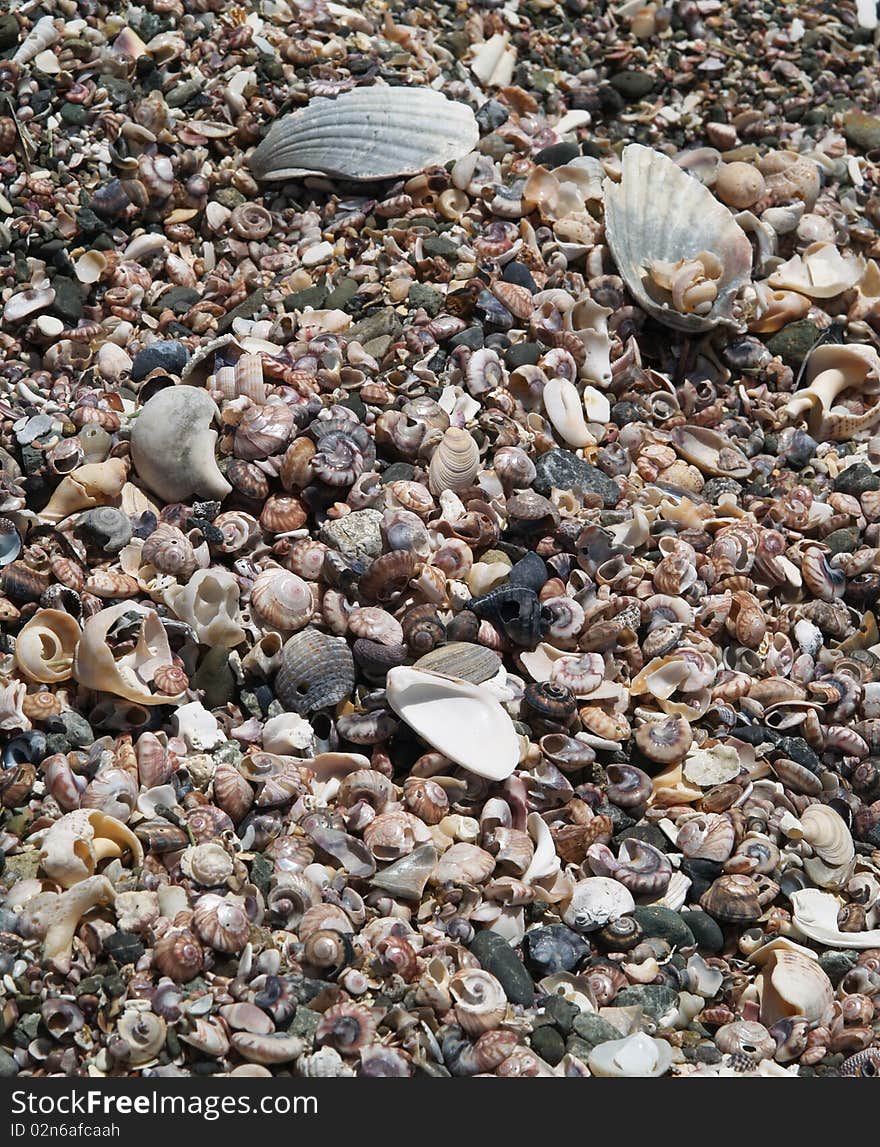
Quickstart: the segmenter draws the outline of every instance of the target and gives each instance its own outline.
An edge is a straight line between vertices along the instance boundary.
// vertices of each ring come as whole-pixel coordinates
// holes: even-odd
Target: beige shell
[[[180,703],[184,693],[172,695],[153,692],[150,686],[154,679],[156,670],[173,664],[166,632],[156,611],[134,602],[123,602],[102,610],[87,619],[74,657],[73,678],[86,688],[109,693],[143,705]],[[125,614],[139,614],[143,618],[135,649],[116,659],[106,641],[111,627]]]
[[[428,167],[442,165],[467,155],[478,143],[479,131],[473,112],[466,104],[452,101],[430,88],[375,85],[343,93],[334,99],[315,98],[307,106],[276,121],[248,161],[252,172],[260,180],[290,179],[305,174],[324,173],[357,180],[374,180],[418,172]]]
[[[97,506],[113,504],[119,498],[127,476],[127,467],[124,461],[118,458],[111,458],[103,462],[87,464],[76,469],[66,476],[55,490],[48,504],[40,513],[41,518],[50,522],[59,522],[75,512]]]
[[[53,961],[61,969],[68,967],[74,935],[82,917],[95,907],[113,905],[116,890],[105,876],[91,876],[61,894],[49,891],[40,893],[27,900],[18,918],[19,932],[26,938],[43,939],[42,955],[44,959]]]
[[[790,897],[793,907],[793,921],[798,931],[804,936],[828,947],[844,949],[864,949],[880,947],[880,929],[873,929],[860,932],[842,932],[837,925],[838,914],[842,904],[833,894],[814,888],[806,888],[794,891]]]
[[[804,859],[804,870],[812,882],[824,888],[842,888],[850,877],[855,854],[854,842],[845,822],[835,810],[827,805],[816,804],[806,807],[800,818],[803,838],[810,846],[815,856]]]
[[[487,1031],[497,1028],[506,1015],[508,1001],[501,983],[489,972],[474,968],[466,968],[456,974],[449,982],[448,989],[454,1001],[454,1010],[457,1022],[466,1033],[475,1038]]]
[[[860,415],[853,415],[844,407],[834,408],[835,400],[846,391],[876,394],[880,385],[880,357],[875,348],[867,344],[852,343],[843,345],[825,345],[816,348],[809,356],[805,373],[806,388],[796,393],[786,405],[786,411],[792,419],[806,417],[809,433],[844,441],[880,420],[880,402],[876,402]]]
[[[151,566],[161,574],[171,575],[181,582],[188,580],[195,571],[198,564],[194,547],[188,538],[178,527],[162,522],[144,542],[141,552],[141,558],[143,563]]]
[[[20,631],[16,639],[15,658],[17,666],[29,680],[44,683],[60,682],[71,678],[75,651],[81,636],[81,630],[76,620],[70,615],[61,610],[43,609],[33,616]]]
[[[562,917],[565,924],[579,932],[593,931],[634,911],[635,904],[632,894],[624,885],[609,877],[597,876],[578,881],[573,887],[569,901]]]
[[[466,430],[450,426],[445,432],[442,439],[435,449],[430,461],[428,473],[430,491],[436,495],[448,490],[463,490],[471,485],[479,470],[480,460],[479,449],[474,439]]]
[[[216,647],[232,648],[245,638],[245,632],[241,626],[238,583],[232,572],[221,567],[197,570],[185,585],[174,585],[164,591],[164,602],[179,619],[192,626],[201,644]]]
[[[673,445],[679,454],[705,474],[733,478],[744,478],[749,476],[752,468],[748,458],[731,441],[728,437],[706,427],[690,426],[684,426],[673,429],[671,437]]]
[[[515,770],[520,754],[519,741],[511,719],[496,697],[487,688],[462,680],[399,665],[388,672],[386,682],[386,700],[394,712],[435,749],[469,771],[495,781],[505,780]]]
[[[638,304],[652,316],[673,327],[690,332],[707,331],[722,323],[739,329],[740,324],[733,305],[738,291],[751,280],[752,249],[747,237],[726,208],[704,186],[661,152],[633,143],[623,150],[621,183],[605,180],[605,226],[607,239],[619,271]],[[648,289],[647,266],[657,261],[675,264],[705,251],[717,257],[722,267],[715,299],[708,314],[686,314],[674,309],[657,291],[653,298]]]
[[[673,1055],[670,1043],[662,1039],[656,1039],[642,1032],[637,1032],[619,1040],[606,1041],[594,1047],[588,1058],[588,1065],[593,1076],[622,1078],[631,1077],[650,1078],[662,1076],[671,1067]]]
[[[143,850],[136,836],[122,822],[95,809],[78,809],[63,816],[46,830],[41,842],[40,853],[40,867],[47,877],[66,889],[93,875],[99,862],[105,859],[120,858],[127,850],[131,855],[132,867],[140,865],[143,859]]]
[[[137,1067],[144,1065],[153,1060],[164,1046],[167,1033],[165,1019],[151,1012],[142,1011],[138,1008],[130,1007],[122,1015],[117,1022],[117,1032],[125,1043],[125,1062],[129,1065]]]
[[[193,497],[224,499],[233,489],[218,469],[214,453],[217,434],[211,427],[212,421],[219,416],[218,408],[206,391],[192,386],[181,385],[166,388],[151,397],[141,409],[134,423],[131,438],[131,454],[137,476],[154,492],[168,502],[186,501]]]
[[[267,627],[283,633],[292,633],[301,629],[309,622],[314,610],[314,600],[308,583],[296,575],[280,567],[270,567],[259,574],[255,580],[250,595],[251,607],[256,619]]]
[[[760,1002],[760,1021],[768,1027],[787,1017],[803,1016],[811,1023],[824,1023],[830,1016],[834,1001],[834,989],[827,975],[820,966],[817,958],[811,958],[802,952],[781,948],[771,952],[755,982]]]

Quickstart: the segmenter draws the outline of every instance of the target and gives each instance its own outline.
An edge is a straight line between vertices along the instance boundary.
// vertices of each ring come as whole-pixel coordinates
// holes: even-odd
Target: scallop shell
[[[249,159],[251,171],[259,180],[280,180],[321,173],[357,180],[375,180],[419,172],[428,167],[445,164],[469,153],[478,143],[479,131],[473,112],[467,105],[449,100],[440,93],[427,88],[392,88],[378,85],[346,92],[333,99],[315,98],[307,106],[276,121]]]
[[[448,490],[463,490],[470,486],[479,470],[480,460],[479,449],[474,439],[466,430],[454,427],[449,427],[432,455],[428,472],[430,491],[436,495]]]
[[[265,625],[283,632],[294,632],[303,628],[311,618],[314,608],[314,601],[308,583],[296,575],[278,567],[272,567],[259,574],[254,583],[250,597],[251,607],[258,620]]]
[[[503,780],[513,772],[519,760],[519,741],[511,719],[498,700],[485,688],[460,679],[446,677],[419,669],[400,666],[389,670],[386,681],[386,699],[391,708],[420,736],[438,751],[469,771],[492,780]]]
[[[450,642],[426,653],[414,663],[415,668],[477,684],[492,679],[497,673],[503,663],[500,655],[486,647],[465,642]]]
[[[752,250],[748,238],[727,209],[700,183],[662,153],[635,143],[624,148],[620,184],[605,180],[605,225],[608,242],[620,273],[638,304],[649,314],[674,328],[692,332],[707,331],[722,323],[740,329],[732,307],[738,290],[751,280]],[[685,314],[653,299],[645,287],[646,265],[655,261],[674,262],[692,258],[704,250],[717,255],[723,266],[716,299],[707,315]]]
[[[355,680],[355,670],[351,651],[344,639],[330,636],[310,627],[292,636],[285,644],[282,654],[282,664],[275,681],[275,693],[286,709],[301,715],[334,705],[352,692]]]

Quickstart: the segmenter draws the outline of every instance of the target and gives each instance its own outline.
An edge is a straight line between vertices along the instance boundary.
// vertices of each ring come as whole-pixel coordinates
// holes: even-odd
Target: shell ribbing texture
[[[471,108],[430,89],[374,86],[343,93],[334,99],[320,98],[275,122],[250,158],[251,171],[260,180],[292,179],[298,175],[320,173],[357,180],[374,180],[418,172],[432,165],[442,165],[468,154],[478,143],[479,130]]]

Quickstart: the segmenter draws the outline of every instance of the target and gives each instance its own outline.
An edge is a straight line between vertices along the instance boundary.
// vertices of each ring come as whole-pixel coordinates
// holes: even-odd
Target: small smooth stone
[[[551,1025],[544,1025],[535,1029],[530,1036],[530,1044],[535,1053],[552,1066],[558,1064],[565,1054],[566,1048],[562,1037]]]
[[[375,558],[381,555],[383,548],[381,529],[383,515],[376,510],[367,509],[353,512],[339,519],[326,522],[321,528],[320,539],[349,558]]]
[[[618,1007],[641,1006],[644,1012],[656,1020],[676,1006],[678,1001],[678,992],[668,986],[652,984],[646,985],[637,984],[621,990],[614,999],[614,1005]]]
[[[62,276],[56,276],[52,281],[52,286],[55,291],[55,298],[50,309],[56,314],[72,323],[77,323],[82,316],[84,301],[83,289],[75,280]]]
[[[545,927],[534,929],[526,933],[523,942],[523,948],[529,965],[538,979],[561,972],[571,971],[591,954],[589,945],[578,935],[562,924],[553,924]]]
[[[866,492],[880,489],[880,475],[876,474],[865,463],[856,463],[845,468],[833,481],[833,491],[859,497]]]
[[[870,151],[880,147],[880,117],[868,114],[859,110],[854,110],[847,113],[844,117],[844,133],[848,142],[855,147],[865,151]]]
[[[393,482],[400,481],[412,481],[415,472],[414,467],[408,463],[401,462],[393,464],[383,471],[380,479],[383,485]]]
[[[131,964],[137,962],[144,953],[145,949],[143,944],[137,936],[121,931],[117,931],[108,937],[104,942],[104,949],[118,964]]]
[[[580,154],[579,146],[575,143],[561,141],[540,150],[534,157],[534,162],[547,168],[552,169],[569,163]]]
[[[645,936],[663,939],[675,947],[691,947],[696,943],[693,934],[679,914],[667,908],[659,906],[637,906],[632,914],[643,929]]]
[[[717,952],[722,949],[724,942],[723,931],[714,919],[700,909],[694,909],[690,910],[682,909],[681,918],[692,934],[699,948],[711,952]]]
[[[586,492],[595,493],[602,497],[605,508],[613,508],[621,500],[621,491],[617,484],[599,469],[586,462],[570,451],[562,449],[553,449],[541,455],[535,462],[536,476],[533,485],[535,491],[548,497],[553,488],[569,490],[579,487]]]
[[[297,310],[304,310],[307,306],[317,310],[323,307],[328,297],[327,290],[322,279],[322,283],[287,295],[284,300],[284,311],[291,312]]]
[[[642,99],[652,91],[655,85],[655,79],[647,73],[636,70],[627,70],[614,75],[609,81],[615,91],[619,93],[625,100],[636,101]]]
[[[509,1001],[531,1007],[534,1001],[534,986],[531,978],[523,963],[509,943],[501,936],[489,930],[485,930],[476,934],[470,945],[470,951],[479,961],[482,967],[496,977],[501,984]]]
[[[521,286],[533,293],[537,292],[537,286],[528,268],[523,264],[516,261],[512,261],[504,267],[502,275],[503,281]]]
[[[842,553],[852,553],[860,543],[860,531],[855,527],[837,529],[823,539],[829,550],[831,555]]]
[[[443,235],[425,237],[422,243],[424,254],[433,257],[440,257],[446,259],[456,258],[459,252],[459,248],[457,244]]]
[[[847,950],[827,950],[819,955],[819,965],[829,978],[834,986],[836,987],[845,975],[857,964],[858,953]]]
[[[401,321],[394,309],[389,307],[381,309],[366,317],[355,324],[346,332],[346,336],[349,341],[355,340],[365,344],[371,340],[383,336],[397,337],[403,329]]]
[[[662,852],[670,851],[673,847],[670,841],[656,825],[644,824],[638,824],[623,830],[617,834],[615,840],[620,843],[629,838],[633,838],[653,846]]]
[[[439,291],[425,284],[416,283],[410,289],[407,300],[410,306],[414,308],[422,307],[430,317],[437,316],[443,305],[444,297]]]
[[[544,998],[541,1002],[545,1015],[552,1019],[553,1024],[565,1036],[569,1035],[573,1029],[574,1020],[581,1014],[577,1006],[560,995],[552,995]]]
[[[697,1045],[693,1052],[693,1058],[695,1062],[713,1065],[722,1062],[722,1054],[714,1044],[708,1043]]]
[[[204,705],[210,709],[222,706],[231,700],[235,692],[235,677],[229,664],[229,650],[220,647],[216,647],[209,650],[203,659],[192,679],[193,688],[205,690]]]
[[[4,1049],[0,1048],[0,1078],[11,1078],[17,1076],[20,1070],[19,1066],[15,1059]]]
[[[298,1006],[292,1022],[288,1030],[289,1034],[301,1036],[312,1042],[316,1030],[321,1020],[321,1014],[303,1006]]]
[[[812,348],[821,333],[818,327],[808,320],[804,319],[785,326],[766,343],[772,355],[781,357],[787,364],[799,366]]]
[[[587,1046],[589,1050],[603,1043],[619,1039],[621,1035],[620,1031],[607,1021],[595,1013],[580,1012],[573,1020],[573,1030]]]
[[[134,383],[141,382],[151,371],[160,368],[171,374],[179,375],[187,364],[190,356],[188,348],[182,343],[176,340],[155,342],[136,354],[132,366],[131,378]]]
[[[509,110],[498,101],[490,99],[476,111],[475,117],[482,132],[491,132],[498,128],[509,120]]]
[[[532,342],[523,342],[511,346],[504,354],[505,364],[509,370],[514,370],[523,365],[536,365],[544,350],[539,344]]]
[[[467,328],[452,337],[447,341],[451,350],[460,346],[473,350],[480,349],[484,343],[484,333],[481,326],[477,325]]]

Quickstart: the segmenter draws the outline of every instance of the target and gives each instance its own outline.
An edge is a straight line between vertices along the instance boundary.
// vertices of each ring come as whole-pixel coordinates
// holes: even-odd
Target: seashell
[[[87,688],[110,693],[141,705],[149,706],[182,701],[182,694],[170,695],[151,692],[150,685],[157,669],[173,665],[166,632],[156,611],[134,602],[124,602],[101,610],[87,619],[75,652],[72,673],[75,680]],[[137,618],[138,637],[133,651],[116,658],[108,643],[108,634],[124,617]]]
[[[197,568],[197,561],[193,545],[180,528],[161,521],[145,541],[141,553],[142,563],[153,566],[159,572],[173,576],[182,583],[188,581]]]
[[[197,570],[185,585],[174,585],[165,590],[163,595],[165,603],[179,619],[191,626],[201,644],[215,647],[232,648],[245,638],[245,633],[242,628],[238,605],[239,587],[233,573],[221,567]]]
[[[0,567],[7,565],[12,562],[19,556],[22,546],[21,536],[12,521],[6,518],[0,518]]]
[[[439,859],[430,877],[431,883],[436,885],[453,884],[481,884],[491,875],[495,867],[495,860],[489,853],[475,845],[460,841],[448,848]]]
[[[807,807],[800,817],[803,838],[810,846],[815,856],[804,858],[804,870],[812,882],[820,887],[834,889],[843,887],[850,877],[855,854],[853,838],[842,817],[828,805],[813,804]]]
[[[244,901],[237,897],[208,894],[200,897],[193,912],[192,923],[196,933],[203,942],[216,951],[232,954],[241,952],[247,942],[250,929],[250,922],[244,907]]]
[[[18,916],[18,930],[23,937],[43,940],[42,958],[53,962],[60,970],[69,970],[70,957],[75,933],[82,917],[95,908],[112,905],[116,895],[113,886],[105,876],[89,876],[63,893],[41,892],[28,899]]]
[[[160,1016],[132,1008],[128,1008],[117,1021],[117,1033],[123,1045],[119,1055],[127,1066],[142,1067],[154,1060],[165,1045],[167,1030],[165,1020]]]
[[[722,324],[738,328],[740,324],[735,312],[735,295],[750,281],[752,250],[748,238],[729,213],[704,186],[661,153],[636,143],[624,147],[620,184],[605,180],[605,226],[607,239],[619,271],[638,304],[653,317],[675,328],[692,332],[705,331]],[[679,263],[705,251],[713,254],[721,265],[716,295],[707,314],[683,314],[657,293],[652,297],[647,270],[652,262]]]
[[[468,1035],[474,1038],[499,1027],[507,1012],[508,1001],[501,983],[489,972],[474,968],[468,968],[458,972],[449,981],[448,989],[454,1001],[453,1008],[457,1022]]]
[[[851,416],[845,407],[834,408],[835,399],[847,391],[876,390],[880,369],[880,359],[875,348],[865,344],[854,343],[845,345],[824,345],[815,348],[809,356],[804,376],[806,384],[805,389],[796,393],[787,404],[786,411],[792,419],[806,416],[809,433],[816,435],[822,434],[838,440],[848,439],[857,431],[874,424],[880,416],[880,404],[874,403],[863,416]]]
[[[261,527],[268,532],[281,534],[299,530],[305,523],[307,519],[307,513],[301,502],[294,497],[280,495],[274,495],[265,502],[259,519]]]
[[[664,1075],[671,1067],[673,1058],[672,1047],[666,1040],[653,1038],[640,1031],[622,1039],[603,1042],[593,1048],[588,1059],[588,1065],[593,1076],[627,1078],[633,1077],[652,1078]]]
[[[138,867],[143,862],[143,851],[136,836],[121,822],[95,809],[89,810],[81,809],[65,814],[48,829],[42,839],[40,849],[40,866],[45,875],[62,887],[67,888],[94,875],[97,865],[106,859],[123,857],[126,852],[130,853],[132,867]]]
[[[718,877],[700,899],[700,904],[709,915],[722,922],[741,924],[757,920],[763,911],[758,894],[758,885],[749,876],[734,874]]]
[[[736,835],[734,826],[730,818],[722,814],[709,813],[688,819],[678,829],[676,844],[686,857],[704,859],[720,862],[727,860],[733,851]]]
[[[234,438],[234,450],[236,458],[250,462],[268,458],[284,450],[294,429],[294,417],[292,409],[284,402],[272,401],[266,404],[250,406],[244,413],[237,427]]]
[[[204,951],[196,935],[187,927],[171,927],[156,940],[152,953],[153,963],[160,973],[168,977],[176,983],[186,983],[194,979],[204,968]]]
[[[446,490],[462,490],[471,486],[480,466],[479,448],[473,438],[466,430],[450,426],[432,454],[428,470],[429,488],[435,496]]]
[[[137,476],[155,493],[169,503],[185,501],[193,496],[222,499],[231,492],[231,487],[219,470],[215,457],[216,432],[210,426],[219,415],[218,408],[206,391],[190,386],[180,385],[165,388],[154,395],[140,409],[131,433],[131,455]]]
[[[366,427],[354,422],[331,419],[314,421],[309,431],[316,439],[317,449],[309,462],[310,469],[314,476],[331,487],[347,487],[352,485],[364,474],[372,470],[376,459],[375,445]]]
[[[760,1004],[760,1021],[769,1028],[779,1021],[793,1016],[803,1016],[812,1024],[828,1022],[834,1002],[834,989],[827,975],[821,967],[815,954],[804,949],[792,950],[779,948],[770,952],[755,982]]]
[[[260,180],[292,179],[305,174],[321,173],[357,180],[374,180],[414,173],[460,159],[475,148],[480,134],[472,109],[429,88],[374,86],[342,93],[334,99],[314,98],[306,107],[276,121],[248,161],[252,172]]]
[[[672,443],[679,454],[706,474],[731,478],[746,478],[751,472],[751,465],[745,455],[724,436],[705,427],[675,427],[670,435]]]
[[[74,657],[81,634],[80,626],[70,614],[55,609],[44,609],[39,611],[20,629],[15,646],[15,660],[18,667],[29,680],[44,683],[52,683],[67,680],[72,676]]]
[[[433,844],[427,843],[417,847],[407,855],[395,861],[372,877],[370,883],[394,896],[407,900],[419,900],[428,881],[438,862],[438,853]]]
[[[540,602],[534,591],[515,585],[503,585],[478,598],[472,598],[467,608],[478,617],[489,619],[515,644],[532,649],[540,639],[544,621]]]
[[[814,888],[799,888],[789,895],[793,908],[793,923],[801,934],[830,948],[866,949],[880,947],[880,929],[852,932],[841,931],[838,926],[838,914],[842,904],[833,894]]]
[[[70,472],[56,488],[49,502],[40,513],[40,518],[56,524],[77,511],[112,503],[119,498],[127,476],[127,466],[120,458],[112,458],[103,462],[86,464]]]
[[[689,724],[683,717],[671,716],[661,721],[647,721],[636,730],[635,740],[642,753],[651,760],[663,764],[671,764],[684,759],[692,743],[692,732]]]
[[[354,687],[355,677],[354,663],[350,649],[344,639],[328,636],[311,627],[294,634],[285,644],[282,653],[282,664],[275,679],[275,692],[285,709],[301,715],[331,706],[350,695]]]
[[[181,870],[192,879],[206,887],[222,884],[232,875],[234,868],[233,861],[229,854],[220,844],[208,842],[187,849],[181,857],[180,862]]]
[[[386,681],[386,700],[395,713],[436,750],[469,771],[493,780],[503,780],[513,772],[519,760],[519,742],[510,718],[494,695],[484,688],[461,679],[443,676],[420,669],[398,666],[389,671]]]
[[[632,912],[636,906],[631,892],[616,880],[600,876],[579,880],[574,886],[562,917],[565,924],[579,932],[592,932]]]
[[[594,843],[587,849],[586,858],[591,870],[599,877],[611,876],[636,895],[662,896],[669,884],[672,874],[671,863],[662,852],[652,845],[634,838],[627,838],[622,845],[617,859],[606,845]]]
[[[314,601],[308,584],[296,575],[278,567],[270,567],[258,575],[251,590],[250,603],[256,618],[267,627],[290,633],[300,630],[309,622],[314,609]]]

